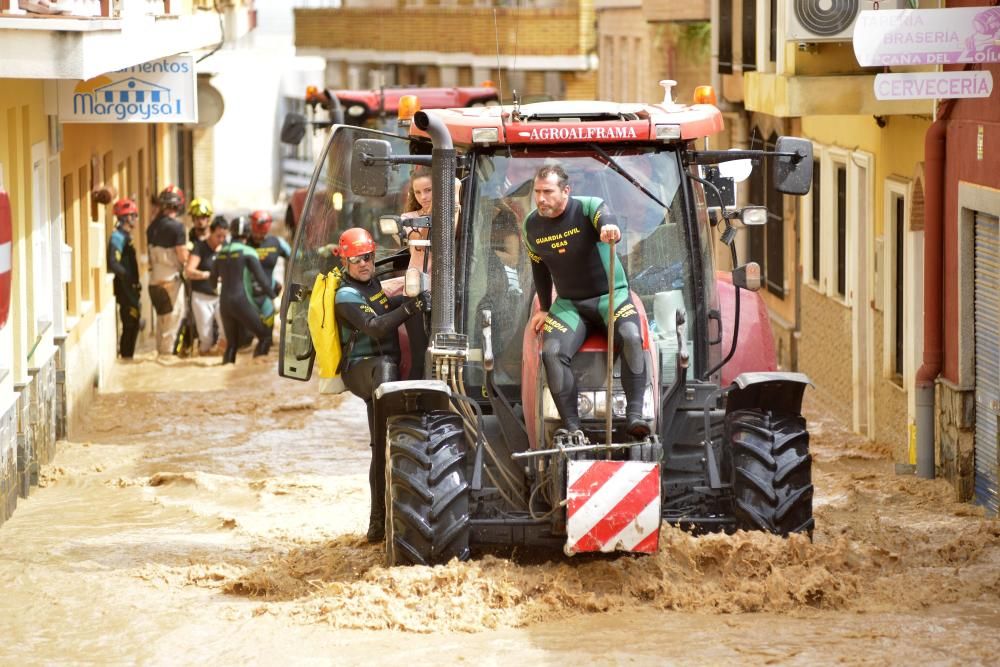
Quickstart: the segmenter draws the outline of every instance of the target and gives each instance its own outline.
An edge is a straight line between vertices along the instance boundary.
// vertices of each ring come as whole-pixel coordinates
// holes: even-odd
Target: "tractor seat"
[[[581,352],[602,352],[607,350],[607,334],[599,331],[591,331],[579,350]],[[643,350],[650,350],[650,341],[648,319],[642,301],[635,292],[630,292],[634,304],[638,312],[641,323]]]

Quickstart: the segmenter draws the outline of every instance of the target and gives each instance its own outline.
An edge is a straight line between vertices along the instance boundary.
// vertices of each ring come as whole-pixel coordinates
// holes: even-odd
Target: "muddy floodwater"
[[[80,435],[61,444],[54,464],[43,469],[41,485],[0,530],[0,664],[74,663],[213,664],[512,664],[573,664],[576,660],[607,664],[831,663],[872,664],[998,664],[1000,652],[1000,525],[972,505],[955,503],[948,483],[897,476],[883,451],[847,433],[823,411],[819,399],[808,397],[816,491],[814,540],[744,533],[695,537],[664,527],[657,555],[649,557],[549,559],[515,553],[513,560],[488,555],[438,568],[384,568],[381,548],[366,544],[368,439],[363,403],[349,397],[317,396],[314,385],[277,379],[273,360],[256,362],[242,355],[235,367],[218,367],[217,358],[166,363],[147,358],[117,368],[111,388],[98,398]]]

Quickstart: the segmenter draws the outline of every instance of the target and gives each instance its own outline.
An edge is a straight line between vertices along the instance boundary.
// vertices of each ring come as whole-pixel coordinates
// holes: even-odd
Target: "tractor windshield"
[[[627,274],[630,288],[645,309],[655,356],[663,355],[661,383],[672,380],[676,350],[675,309],[682,308],[692,314],[693,292],[685,220],[687,211],[678,155],[671,149],[637,148],[602,154],[598,151],[534,152],[480,154],[477,159],[471,196],[474,200],[474,220],[469,221],[470,237],[465,240],[466,326],[474,347],[481,346],[481,312],[490,309],[497,384],[512,386],[521,382],[522,336],[532,308],[533,285],[529,260],[520,237],[521,221],[534,210],[533,179],[539,167],[558,162],[569,175],[570,196],[600,197],[621,228],[623,235],[616,254]],[[470,384],[479,385],[483,379],[472,370]]]

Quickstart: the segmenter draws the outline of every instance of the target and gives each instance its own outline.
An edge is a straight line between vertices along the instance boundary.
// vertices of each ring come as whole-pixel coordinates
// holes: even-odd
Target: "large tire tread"
[[[390,418],[387,425],[387,535],[386,552],[388,565],[435,565],[447,563],[452,559],[467,560],[470,555],[469,491],[465,466],[467,444],[460,417],[452,412],[436,411],[431,413],[398,415]]]
[[[815,525],[812,507],[814,491],[811,479],[811,456],[808,450],[809,438],[804,419],[800,416],[775,414],[757,409],[738,410],[726,416],[727,439],[731,443],[734,496],[733,510],[740,528],[765,531],[784,536],[795,533],[806,533],[811,535]]]

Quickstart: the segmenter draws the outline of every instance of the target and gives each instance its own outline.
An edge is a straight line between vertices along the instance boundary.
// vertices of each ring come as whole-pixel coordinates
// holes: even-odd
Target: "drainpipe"
[[[916,471],[918,476],[925,479],[933,479],[935,475],[935,381],[940,372],[942,364],[942,272],[944,177],[947,121],[939,116],[925,134],[924,199],[924,331],[923,362],[915,378],[916,428]]]

